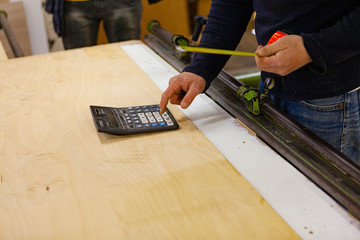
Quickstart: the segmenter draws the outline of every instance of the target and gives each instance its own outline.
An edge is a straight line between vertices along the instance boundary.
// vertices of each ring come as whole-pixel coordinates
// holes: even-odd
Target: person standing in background
[[[46,12],[53,14],[53,20],[54,28],[57,34],[63,38],[64,49],[70,49],[96,45],[97,41],[100,22],[103,21],[105,31],[109,42],[116,42],[136,39],[140,39],[141,35],[141,31],[142,5],[141,0],[59,0],[46,0],[45,7]],[[162,0],[148,0],[150,5]]]

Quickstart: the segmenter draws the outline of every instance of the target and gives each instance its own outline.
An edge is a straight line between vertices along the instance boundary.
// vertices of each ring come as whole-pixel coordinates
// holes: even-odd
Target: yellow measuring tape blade
[[[251,52],[246,52],[227,50],[220,49],[206,48],[199,47],[183,46],[177,46],[176,48],[180,51],[195,52],[202,53],[217,54],[228,55],[247,56],[256,56],[256,54]]]

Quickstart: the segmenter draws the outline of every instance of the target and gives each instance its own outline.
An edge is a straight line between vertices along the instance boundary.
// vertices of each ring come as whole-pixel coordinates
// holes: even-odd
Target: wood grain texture
[[[188,0],[175,0],[177,1],[169,0],[163,0],[155,4],[149,5],[147,0],[142,0],[144,10],[142,19],[141,23],[142,27],[141,26],[142,38],[146,34],[148,34],[147,25],[151,20],[158,20],[163,28],[173,34],[177,34],[185,36],[189,36],[192,34],[189,27],[188,6],[187,7]]]
[[[115,106],[123,106],[158,103],[161,92],[116,43],[88,48],[7,60],[0,63],[0,239],[220,239],[299,239],[294,232],[251,185],[228,163],[224,157],[176,107],[169,106],[181,128],[175,131],[122,137],[97,133],[88,106],[92,104]]]

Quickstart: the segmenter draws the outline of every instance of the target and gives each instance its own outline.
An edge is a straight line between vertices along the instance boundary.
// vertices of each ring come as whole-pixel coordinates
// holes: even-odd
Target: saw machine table
[[[290,118],[277,109],[268,98],[261,96],[258,92],[240,82],[230,75],[223,71],[219,75],[213,82],[206,94],[214,100],[223,108],[233,116],[237,118],[254,132],[260,138],[286,159],[290,163],[294,166],[331,196],[338,201],[352,214],[360,220],[360,166],[295,121]],[[179,71],[181,71],[191,60],[191,54],[184,54],[177,51],[179,45],[188,45],[190,41],[186,41],[182,35],[173,35],[161,27],[159,22],[154,21],[149,23],[148,28],[150,34],[145,36],[145,41],[150,47]],[[248,96],[256,96],[259,95],[259,98],[254,98],[249,100]],[[246,96],[241,93],[250,93]]]
[[[215,102],[205,95],[200,96],[188,110],[184,111],[175,106],[168,106],[180,125],[180,130],[123,137],[97,133],[89,109],[89,105],[128,106],[158,103],[162,91],[166,88],[169,78],[178,72],[142,43],[135,41],[93,47],[0,61],[0,239],[220,239],[357,239],[360,229],[358,221],[271,149],[260,141]]]

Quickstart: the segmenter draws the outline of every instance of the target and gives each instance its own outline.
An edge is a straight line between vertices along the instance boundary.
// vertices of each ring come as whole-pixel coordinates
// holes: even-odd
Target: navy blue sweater
[[[262,71],[263,80],[268,76],[276,77],[276,84],[272,92],[276,96],[292,100],[311,99],[330,97],[350,91],[360,86],[360,0],[348,0],[340,2],[336,0],[213,0],[207,23],[199,45],[203,47],[228,49],[235,50],[245,30],[253,11],[256,11],[255,25],[257,42],[264,46],[276,30],[285,30],[303,37],[305,47],[313,62],[283,77]],[[205,54],[195,54],[190,65],[186,67],[184,71],[196,73],[206,79],[208,88],[211,82],[223,68],[229,56]]]

